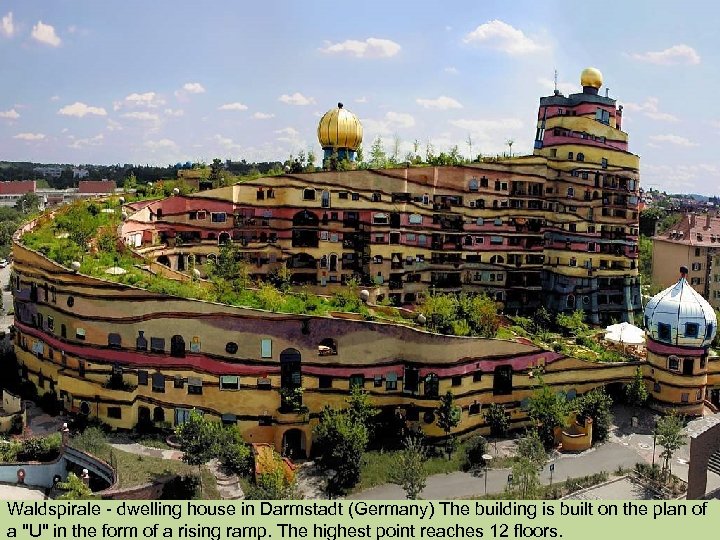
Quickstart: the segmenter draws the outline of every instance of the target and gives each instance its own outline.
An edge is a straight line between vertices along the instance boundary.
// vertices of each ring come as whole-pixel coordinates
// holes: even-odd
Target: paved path
[[[638,454],[631,449],[617,444],[607,443],[577,455],[561,455],[552,459],[549,463],[555,463],[553,482],[563,481],[570,477],[581,477],[603,471],[613,473],[619,466],[632,468],[639,460]],[[425,499],[449,499],[485,494],[485,479],[483,471],[478,475],[462,472],[455,472],[447,474],[434,475],[428,478],[427,485],[421,496]],[[376,500],[405,498],[405,494],[400,486],[392,484],[384,484],[352,495],[348,498]],[[489,469],[487,480],[487,493],[502,493],[507,485],[509,469]],[[550,484],[549,466],[546,466],[541,476],[543,483]]]
[[[110,446],[116,449],[133,454],[172,460],[182,460],[182,452],[174,449],[165,449],[150,447],[138,443],[112,442],[111,441]]]
[[[0,484],[0,500],[44,500],[45,498],[44,490],[5,484]]]

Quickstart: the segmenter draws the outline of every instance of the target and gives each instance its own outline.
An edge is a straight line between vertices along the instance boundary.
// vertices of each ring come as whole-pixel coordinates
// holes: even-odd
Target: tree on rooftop
[[[388,158],[384,148],[383,138],[379,134],[373,141],[370,152],[370,167],[379,169],[386,168],[388,164]]]
[[[500,319],[497,313],[497,303],[484,294],[469,295],[464,293],[459,297],[459,306],[460,316],[466,319],[474,334],[483,337],[491,338],[496,336],[500,323]]]
[[[581,310],[577,310],[570,314],[560,313],[556,316],[556,323],[557,325],[565,336],[577,336],[586,334],[589,329],[588,325],[584,322],[585,313]]]

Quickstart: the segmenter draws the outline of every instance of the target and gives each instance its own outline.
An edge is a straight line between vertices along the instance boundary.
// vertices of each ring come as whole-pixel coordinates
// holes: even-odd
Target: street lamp
[[[484,460],[485,470],[485,494],[487,495],[488,492],[487,489],[488,465],[493,458],[493,456],[487,453],[482,455],[482,459]]]

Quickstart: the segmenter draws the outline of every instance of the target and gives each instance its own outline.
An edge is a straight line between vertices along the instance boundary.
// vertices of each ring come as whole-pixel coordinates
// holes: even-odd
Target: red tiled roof
[[[116,182],[111,180],[112,181],[80,181],[78,185],[78,192],[86,194],[105,193],[113,193],[116,188]]]
[[[681,221],[663,233],[654,237],[656,239],[674,243],[678,243],[686,245],[704,247],[720,247],[720,216],[712,214],[700,214],[692,215],[688,214],[683,217]]]
[[[36,191],[36,182],[33,180],[28,180],[24,181],[16,181],[0,182],[0,195],[21,195]]]

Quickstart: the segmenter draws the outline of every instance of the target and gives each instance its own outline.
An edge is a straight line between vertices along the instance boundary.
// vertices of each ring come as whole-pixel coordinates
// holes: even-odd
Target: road
[[[632,449],[615,443],[606,443],[581,454],[575,455],[562,455],[549,462],[554,464],[553,482],[563,481],[571,477],[576,478],[604,471],[611,473],[619,467],[632,468],[639,460],[639,455]],[[461,472],[435,475],[428,478],[426,487],[421,495],[423,499],[444,499],[466,497],[485,494],[485,478],[482,472],[477,475]],[[403,499],[406,495],[400,486],[392,484],[384,484],[349,496],[354,499],[382,500]],[[489,469],[486,488],[488,493],[502,493],[507,486],[509,469]],[[550,484],[549,463],[541,475],[543,483]]]

